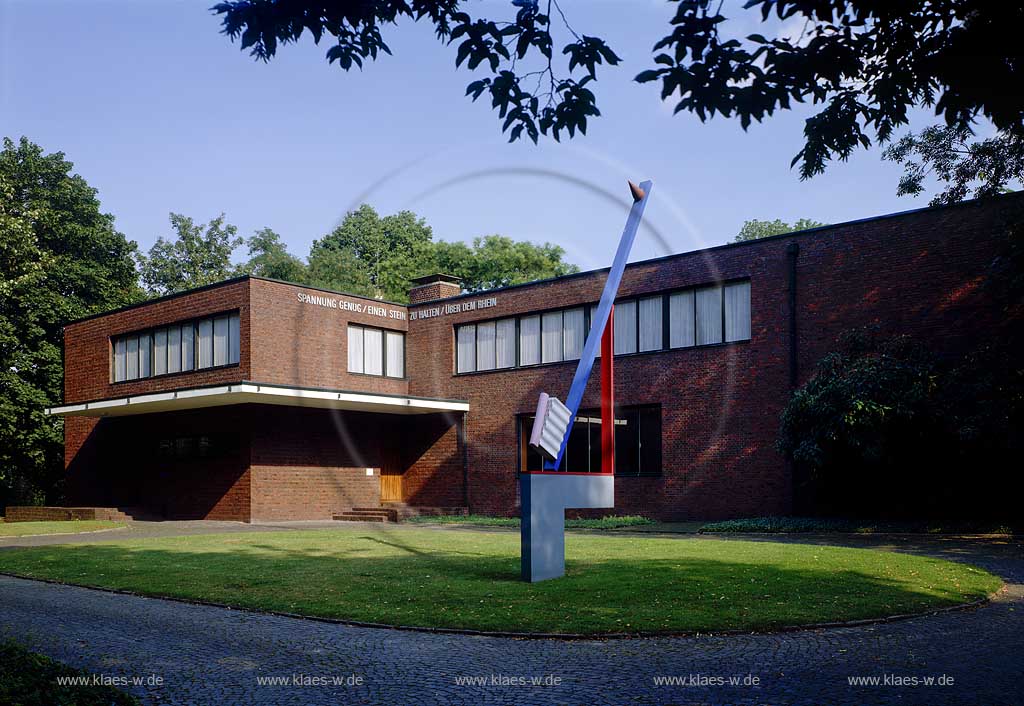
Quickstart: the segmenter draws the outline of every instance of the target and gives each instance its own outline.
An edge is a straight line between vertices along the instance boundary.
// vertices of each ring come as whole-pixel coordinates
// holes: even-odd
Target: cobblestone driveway
[[[1024,704],[1024,548],[1019,541],[805,537],[787,540],[867,546],[919,552],[976,563],[1004,576],[1009,588],[987,607],[872,626],[763,635],[566,642],[445,635],[350,627],[163,601],[0,577],[0,630],[28,642],[37,650],[72,665],[105,675],[162,676],[164,685],[132,689],[153,703],[198,704],[490,704],[608,703],[613,704]],[[848,676],[952,678],[953,684],[925,686],[849,686]],[[756,679],[757,685],[658,686],[658,676]],[[274,676],[292,682],[296,675],[307,678],[350,678],[351,685],[261,685],[258,680]],[[508,683],[521,678],[548,678],[546,685]],[[464,677],[482,680],[484,684],[459,684]]]

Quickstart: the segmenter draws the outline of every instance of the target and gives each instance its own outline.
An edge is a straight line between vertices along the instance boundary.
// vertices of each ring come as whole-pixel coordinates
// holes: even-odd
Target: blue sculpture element
[[[601,473],[570,473],[558,472],[600,344],[606,347],[602,364],[608,377],[602,406],[611,407],[613,349],[610,329],[606,339],[605,332],[624,270],[652,185],[648,180],[638,187],[629,182],[634,200],[564,406],[556,397],[541,393],[529,443],[545,457],[544,471],[521,473],[521,571],[523,580],[533,582],[564,576],[564,511],[568,508],[614,508],[614,479],[612,459],[606,459]],[[603,410],[602,416],[610,426],[613,416],[610,410]],[[603,429],[603,437],[612,433],[612,429]]]

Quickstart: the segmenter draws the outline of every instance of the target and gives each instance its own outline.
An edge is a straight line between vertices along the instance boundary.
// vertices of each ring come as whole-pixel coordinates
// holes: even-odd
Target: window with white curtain
[[[127,340],[123,337],[116,340],[114,344],[114,382],[120,382],[126,380],[126,364]]]
[[[146,378],[152,376],[152,337],[150,333],[139,334],[139,378]]]
[[[369,375],[401,378],[405,376],[405,333],[352,324],[348,324],[347,332],[348,348],[347,355],[349,372]]]
[[[167,329],[167,373],[176,373],[182,371],[182,335],[181,326],[173,326]]]
[[[717,286],[696,290],[695,310],[696,314],[696,345],[704,345],[722,342],[722,288]]]
[[[228,317],[218,317],[214,319],[213,348],[213,366],[225,365],[227,361],[228,351]]]
[[[586,334],[585,327],[585,310],[581,307],[563,311],[563,360],[578,360],[582,353]]]
[[[476,356],[477,370],[493,370],[496,366],[496,352],[495,348],[496,336],[496,322],[484,322],[476,325]]]
[[[348,325],[348,372],[361,373],[365,372],[364,365],[363,327]]]
[[[520,319],[520,351],[519,353],[521,365],[531,365],[540,363],[540,315],[533,315],[531,316],[526,316]]]
[[[153,351],[154,375],[159,375],[166,374],[168,362],[167,359],[167,329],[159,329],[153,333]]]
[[[644,352],[653,351],[662,349],[663,329],[662,302],[663,296],[655,296],[639,300],[639,351]]]
[[[693,288],[616,302],[614,306],[615,355],[626,355],[747,340],[751,337],[750,310],[751,285],[749,281],[738,281],[722,285]],[[598,305],[590,305],[458,326],[456,330],[457,346],[456,373],[471,372],[579,360]]]
[[[127,349],[126,358],[127,364],[126,368],[127,370],[126,379],[131,380],[137,379],[139,375],[138,354],[138,336],[131,336],[127,338]]]
[[[457,365],[457,372],[461,373],[468,372],[472,372],[476,370],[476,326],[472,324],[458,327],[456,336],[457,340],[457,349],[456,353]]]
[[[729,342],[751,339],[750,292],[750,281],[727,284],[724,289],[725,325],[725,341]]]
[[[695,329],[694,292],[691,290],[672,294],[669,298],[669,344],[671,348],[689,347],[695,345]]]
[[[562,311],[543,313],[542,318],[542,354],[541,363],[557,362],[562,360]]]
[[[181,334],[181,371],[189,371],[195,369],[196,354],[195,351],[195,326],[191,324],[181,326],[180,330]]]
[[[379,376],[383,374],[384,361],[383,356],[383,331],[379,329],[368,328],[364,328],[364,374]]]
[[[631,301],[615,303],[613,315],[614,327],[614,351],[616,355],[631,354],[637,352],[637,301]]]
[[[198,363],[197,367],[201,369],[212,366],[213,356],[213,324],[212,319],[204,319],[198,322],[197,331]]]
[[[496,355],[495,368],[510,368],[516,366],[516,320],[512,318],[496,321]]]
[[[399,378],[405,377],[405,348],[404,344],[405,340],[404,334],[388,330],[385,334],[386,368],[386,374],[388,377]]]
[[[113,377],[115,382],[165,375],[201,368],[238,364],[240,359],[240,338],[239,313],[234,313],[195,320],[149,331],[117,337],[113,340],[114,356]],[[197,348],[200,362],[196,366]]]

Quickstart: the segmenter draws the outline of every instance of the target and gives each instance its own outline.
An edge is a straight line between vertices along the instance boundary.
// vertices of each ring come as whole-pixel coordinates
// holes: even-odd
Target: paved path
[[[1019,541],[867,537],[863,538],[801,537],[784,540],[871,546],[972,561],[1004,576],[1009,588],[987,607],[873,626],[764,635],[565,642],[444,635],[350,627],[163,601],[0,577],[0,631],[29,642],[34,649],[91,672],[115,676],[162,677],[163,684],[132,689],[153,703],[198,704],[490,704],[608,703],[613,704],[1024,704],[1024,547]],[[885,677],[953,679],[952,685],[850,687],[847,676]],[[707,678],[756,677],[757,685],[658,686],[655,677],[691,675]],[[353,685],[261,685],[259,680],[271,676],[291,682],[296,677],[359,680]],[[508,684],[509,679],[546,677],[557,685]],[[485,684],[459,684],[463,677],[483,680]]]

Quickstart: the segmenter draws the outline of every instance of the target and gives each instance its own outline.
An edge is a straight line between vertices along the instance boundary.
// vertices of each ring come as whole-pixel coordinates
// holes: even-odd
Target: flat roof
[[[46,408],[44,414],[58,416],[105,417],[136,415],[250,403],[410,415],[443,412],[468,412],[470,407],[468,401],[317,388],[297,387],[248,381],[237,383],[189,388],[172,391],[135,395]]]

